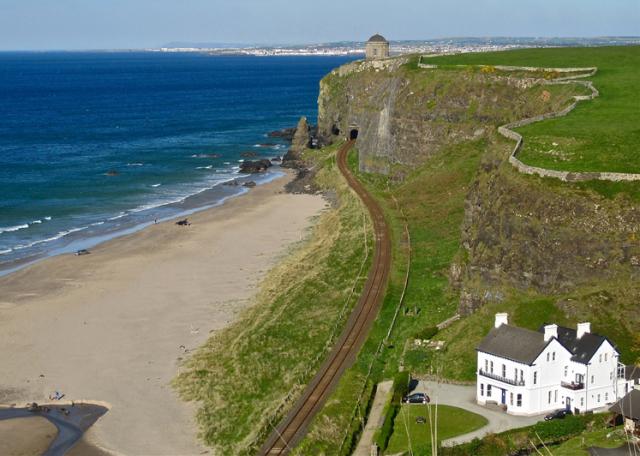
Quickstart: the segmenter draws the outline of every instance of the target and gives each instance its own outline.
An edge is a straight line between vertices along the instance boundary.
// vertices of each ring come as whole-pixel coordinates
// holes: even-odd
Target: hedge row
[[[592,430],[606,427],[610,418],[609,414],[569,416],[563,419],[539,422],[531,426],[507,431],[497,434],[490,434],[481,439],[475,439],[471,442],[453,447],[439,449],[439,456],[465,456],[469,455],[486,456],[494,456],[517,455],[521,454],[528,449],[535,453],[532,443],[539,447],[543,445],[553,445],[558,444],[576,436],[587,430]]]
[[[395,419],[400,409],[402,398],[408,393],[409,387],[410,377],[408,372],[400,372],[395,375],[393,386],[393,394],[391,402],[386,412],[384,422],[382,427],[377,435],[376,442],[381,451],[386,450],[393,431]]]

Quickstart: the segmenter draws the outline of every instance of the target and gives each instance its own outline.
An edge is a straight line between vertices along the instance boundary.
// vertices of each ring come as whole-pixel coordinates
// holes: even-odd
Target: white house
[[[482,405],[491,403],[501,405],[508,413],[516,415],[536,415],[563,408],[578,413],[600,408],[615,403],[633,387],[634,380],[625,377],[626,367],[619,362],[619,354],[615,347],[607,338],[590,332],[590,323],[579,323],[576,329],[561,327],[554,324],[544,325],[538,332],[509,325],[507,313],[496,314],[494,327],[477,347],[477,402]]]

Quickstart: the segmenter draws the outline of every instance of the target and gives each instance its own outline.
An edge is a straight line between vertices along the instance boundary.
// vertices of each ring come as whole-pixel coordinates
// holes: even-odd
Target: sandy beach
[[[207,339],[211,332],[227,326],[248,305],[263,274],[296,242],[303,238],[313,219],[327,205],[320,196],[285,194],[283,188],[290,176],[256,188],[218,207],[189,216],[191,226],[181,227],[169,222],[154,225],[140,232],[102,244],[86,256],[64,255],[48,259],[0,279],[0,366],[0,403],[22,405],[28,401],[46,402],[48,395],[57,390],[69,400],[95,400],[110,403],[110,411],[97,422],[85,436],[88,441],[115,454],[136,455],[191,455],[207,453],[196,438],[197,429],[194,422],[195,405],[182,402],[170,386],[181,360]]]

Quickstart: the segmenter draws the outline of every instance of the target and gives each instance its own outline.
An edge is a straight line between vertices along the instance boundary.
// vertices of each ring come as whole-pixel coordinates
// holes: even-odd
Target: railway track
[[[307,386],[303,394],[290,411],[274,430],[260,450],[259,456],[279,456],[288,454],[303,437],[312,419],[322,406],[336,385],[343,372],[353,363],[377,315],[385,294],[391,262],[391,248],[390,233],[381,208],[350,171],[347,165],[347,154],[356,141],[352,140],[345,143],[337,153],[337,166],[350,186],[358,195],[369,211],[373,222],[375,244],[373,262],[366,282],[358,302],[351,314],[336,344],[329,354],[318,372]]]

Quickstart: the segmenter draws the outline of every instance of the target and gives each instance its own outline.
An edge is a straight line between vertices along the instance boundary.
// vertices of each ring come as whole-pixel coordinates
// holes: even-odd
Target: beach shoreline
[[[287,172],[286,176],[260,186],[219,206],[189,215],[190,226],[177,226],[173,220],[152,225],[136,233],[110,240],[95,247],[90,255],[78,256],[67,254],[52,257],[0,278],[0,342],[5,349],[0,353],[0,360],[6,373],[0,381],[0,403],[23,405],[28,401],[45,402],[53,390],[63,392],[68,400],[90,399],[110,403],[110,409],[85,435],[85,440],[116,454],[190,455],[207,451],[196,438],[195,405],[182,402],[170,385],[182,361],[214,332],[227,326],[248,306],[263,275],[297,242],[302,240],[317,215],[327,206],[326,202],[320,195],[295,195],[284,192],[284,185],[293,179],[293,172]]]

